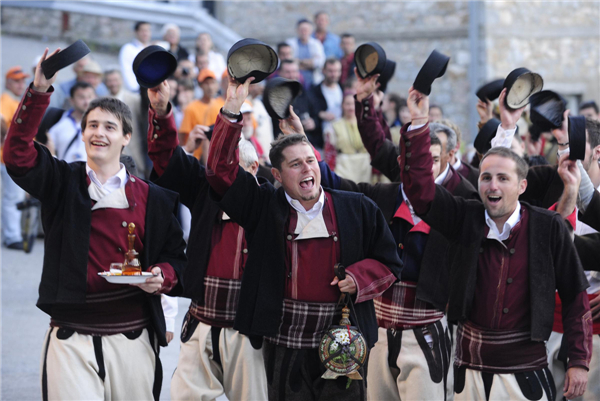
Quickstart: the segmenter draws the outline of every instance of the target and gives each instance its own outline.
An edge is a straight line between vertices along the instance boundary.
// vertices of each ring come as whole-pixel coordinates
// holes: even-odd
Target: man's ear
[[[256,176],[259,169],[259,163],[258,161],[254,161],[250,168],[251,171],[250,171],[252,175]]]
[[[600,160],[600,145],[598,146],[597,146],[593,149],[592,156],[593,159]]]
[[[452,159],[453,161],[454,156],[456,152],[456,148],[452,149],[449,153],[448,151],[449,159],[449,163]]]
[[[271,172],[274,178],[280,183],[282,183],[281,174],[279,170],[273,167],[271,168]]]
[[[132,135],[132,133],[128,133],[124,135],[125,138],[123,146],[127,146],[130,142]]]
[[[525,191],[527,187],[527,179],[524,179],[519,182],[519,195],[523,194]]]

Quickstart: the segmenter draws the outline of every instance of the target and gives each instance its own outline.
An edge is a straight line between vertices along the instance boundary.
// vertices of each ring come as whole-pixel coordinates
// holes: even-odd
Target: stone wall
[[[571,2],[511,2],[486,3],[485,45],[489,62],[486,67],[488,78],[505,76],[514,68],[523,66],[541,74],[544,79],[545,87],[582,100],[600,100],[600,2],[575,1]]]

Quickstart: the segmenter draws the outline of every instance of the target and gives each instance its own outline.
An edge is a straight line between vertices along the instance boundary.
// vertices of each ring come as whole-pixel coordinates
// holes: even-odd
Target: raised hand
[[[202,125],[195,125],[189,134],[185,145],[184,149],[187,153],[191,153],[195,152],[198,147],[202,144],[202,141],[208,141],[208,137],[206,136],[206,132],[208,132],[210,128],[206,126]]]
[[[505,103],[505,99],[507,95],[507,90],[508,89],[504,88],[501,93],[499,99],[499,105],[501,120],[501,124],[503,129],[507,130],[511,130],[516,128],[516,124],[523,112],[526,106],[520,108],[515,110],[508,108]]]
[[[305,135],[304,129],[301,121],[299,117],[295,113],[292,106],[290,104],[290,115],[288,118],[280,120],[279,125],[280,129],[284,135],[288,135],[296,133],[300,134]]]
[[[50,87],[55,81],[57,77],[57,74],[55,74],[49,79],[46,78],[43,72],[42,65],[41,67],[42,62],[60,52],[60,48],[56,49],[50,56],[47,56],[49,50],[50,49],[46,48],[37,65],[35,71],[33,86],[33,90],[40,92],[47,92]]]
[[[581,180],[581,174],[579,169],[575,160],[568,159],[569,153],[561,155],[559,160],[558,167],[557,171],[563,182],[565,187],[572,186],[578,191]]]
[[[424,124],[428,122],[429,114],[429,100],[427,96],[412,87],[409,90],[409,95],[407,101],[407,106],[411,115],[411,125],[420,125]]]
[[[358,101],[361,101],[368,97],[375,92],[375,90],[381,85],[377,81],[380,75],[381,74],[377,74],[366,78],[361,78],[358,73],[356,67],[354,71],[357,79],[356,88],[356,93],[357,91],[356,97]]]
[[[480,117],[480,121],[484,124],[491,119],[492,119],[493,115],[493,104],[489,100],[485,102],[478,100],[478,102],[476,106],[477,111]]]
[[[168,106],[170,95],[170,88],[166,79],[157,86],[153,88],[148,88],[148,97],[152,108],[156,111],[159,116],[163,116],[167,114]]]
[[[561,144],[568,144],[569,140],[568,129],[568,118],[570,110],[565,110],[563,117],[563,122],[561,127],[552,130],[552,134],[559,144],[560,151],[564,149],[569,145],[560,145]]]
[[[234,79],[233,77],[229,77],[229,82],[227,90],[226,100],[223,108],[235,114],[239,114],[242,105],[246,99],[248,95],[249,85],[254,81],[254,77],[251,77],[246,80],[244,84],[241,84]]]

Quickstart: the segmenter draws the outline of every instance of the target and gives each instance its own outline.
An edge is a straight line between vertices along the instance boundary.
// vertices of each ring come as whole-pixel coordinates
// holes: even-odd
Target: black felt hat
[[[477,97],[484,102],[488,101],[486,100],[492,101],[498,98],[503,89],[504,79],[498,79],[487,83],[479,88],[476,93]]]
[[[177,67],[177,60],[171,53],[160,46],[155,45],[151,45],[142,50],[135,58],[133,64],[133,71],[140,86],[146,88],[154,88],[173,74]]]
[[[447,56],[434,49],[417,75],[413,84],[413,88],[417,90],[428,97],[431,92],[431,86],[436,78],[442,77],[445,74],[450,57]]]
[[[517,68],[510,73],[506,78],[503,85],[507,90],[505,105],[511,109],[517,109],[527,105],[529,102],[530,96],[542,90],[543,86],[543,80],[540,74],[532,72],[526,68]]]
[[[491,149],[491,141],[495,136],[497,132],[498,127],[501,123],[499,119],[492,118],[482,126],[477,135],[474,141],[474,146],[478,153],[484,154]]]
[[[374,42],[368,42],[358,47],[354,54],[354,61],[357,69],[358,75],[362,78],[382,73],[384,69],[386,61],[386,53],[380,45]]]
[[[569,159],[574,160],[582,160],[585,158],[586,140],[586,120],[585,116],[569,116],[568,121],[569,144],[570,152]]]
[[[297,81],[287,79],[280,77],[276,77],[267,82],[263,95],[263,103],[267,111],[272,118],[277,120],[286,118],[290,116],[289,107],[300,94],[302,90],[302,85]]]
[[[269,46],[263,42],[255,39],[247,38],[239,41],[232,46],[229,51],[227,57],[227,69],[230,75],[238,82],[243,84],[249,77],[254,77],[253,84],[260,82],[269,76],[277,69],[278,63],[278,57],[275,51]]]
[[[558,94],[550,90],[546,90],[533,94],[530,98],[530,114],[531,122],[540,128],[543,132],[547,132],[553,129],[561,127],[564,119],[563,115],[566,109],[567,102]]]
[[[379,88],[382,92],[386,92],[389,81],[393,78],[395,71],[396,67],[396,63],[389,59],[387,59],[383,70],[378,80],[380,84]]]
[[[75,42],[60,52],[42,62],[41,67],[47,80],[56,74],[60,70],[76,62],[90,53],[90,50],[86,44],[80,39]]]

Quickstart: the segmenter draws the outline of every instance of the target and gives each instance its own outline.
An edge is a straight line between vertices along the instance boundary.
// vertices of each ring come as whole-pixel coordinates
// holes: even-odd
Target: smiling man
[[[160,294],[178,295],[182,290],[180,279],[185,265],[184,244],[181,230],[173,213],[178,208],[177,195],[130,175],[119,161],[123,147],[129,143],[132,133],[131,111],[119,100],[107,98],[94,100],[82,117],[81,130],[88,161],[70,163],[54,158],[45,147],[33,141],[54,89],[52,85],[57,75],[46,80],[41,65],[48,52],[47,48],[37,66],[33,83],[22,100],[7,136],[4,155],[7,170],[16,183],[42,202],[42,217],[45,234],[45,255],[37,306],[51,317],[42,353],[42,368],[41,375],[43,399],[158,399],[162,382],[162,370],[158,354],[159,345],[166,346],[165,321],[161,305]],[[153,276],[141,284],[129,285],[110,284],[97,274],[108,271],[112,262],[123,262],[128,246],[128,226],[131,222],[135,224],[135,246],[143,270],[152,272]]]
[[[558,214],[519,202],[518,198],[526,189],[527,163],[508,148],[492,148],[480,161],[479,194],[483,202],[465,200],[454,196],[440,186],[435,186],[431,174],[431,156],[429,152],[428,97],[411,88],[408,101],[412,122],[402,129],[402,179],[405,191],[416,213],[434,229],[438,230],[452,242],[457,250],[450,271],[450,295],[448,307],[448,320],[458,322],[458,330],[455,363],[455,399],[512,399],[516,400],[537,399],[555,400],[556,396],[551,373],[547,366],[545,342],[552,331],[555,290],[563,302],[563,319],[568,346],[568,368],[564,396],[569,399],[582,395],[586,388],[592,345],[592,322],[586,290],[588,285],[567,228]]]
[[[245,229],[249,252],[243,276],[240,297],[234,327],[243,334],[265,337],[263,352],[267,374],[269,400],[327,400],[366,399],[365,381],[353,380],[350,384],[345,376],[332,381],[320,378],[326,369],[319,360],[318,347],[329,326],[339,322],[338,302],[341,292],[352,293],[356,312],[351,315],[352,323],[360,327],[370,349],[377,339],[377,328],[372,299],[380,295],[399,278],[402,264],[395,251],[394,240],[381,213],[372,201],[360,194],[324,190],[321,186],[320,169],[312,147],[304,135],[296,134],[280,137],[271,144],[270,159],[273,165],[272,174],[282,187],[277,190],[268,183],[258,187],[253,176],[239,168],[236,148],[242,129],[240,108],[246,97],[251,78],[242,86],[230,79],[227,98],[215,125],[207,166],[207,177],[222,210]],[[346,267],[347,277],[340,281],[334,275],[333,267],[338,263]]]

